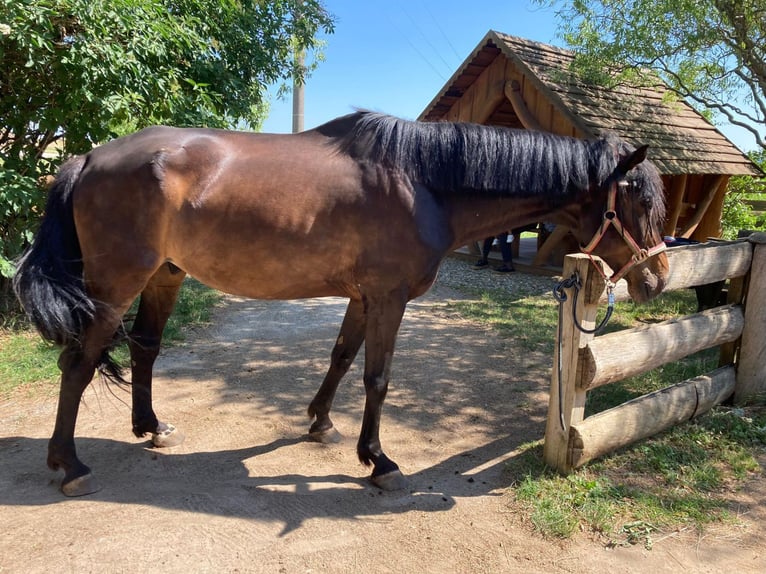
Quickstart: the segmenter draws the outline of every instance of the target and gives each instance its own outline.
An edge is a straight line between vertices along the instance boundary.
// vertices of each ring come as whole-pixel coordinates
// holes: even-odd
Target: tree
[[[764,190],[764,180],[760,180],[747,176],[735,176],[730,179],[727,193],[724,199],[721,221],[722,227],[722,237],[726,239],[735,239],[740,230],[766,231],[763,219],[756,214],[748,203],[747,199],[760,198]],[[766,174],[766,150],[750,151],[747,156]]]
[[[563,38],[576,51],[575,72],[599,84],[632,83],[646,77],[645,70],[651,70],[660,76],[675,94],[709,116],[723,116],[726,120],[751,132],[760,148],[766,149],[764,126],[766,122],[766,0],[537,0],[538,4],[559,6],[557,13]]]
[[[259,127],[266,110],[265,87],[283,79],[303,78],[307,70],[294,64],[293,50],[315,50],[319,31],[333,32],[333,20],[319,0],[33,0],[0,0],[0,233],[0,286],[13,272],[12,260],[29,240],[44,201],[43,177],[53,172],[64,155],[84,152],[105,140],[153,124]]]

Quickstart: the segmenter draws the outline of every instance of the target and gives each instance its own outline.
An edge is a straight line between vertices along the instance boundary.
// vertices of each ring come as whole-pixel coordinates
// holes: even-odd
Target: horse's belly
[[[344,279],[347,274],[342,272],[340,267],[328,267],[320,257],[309,257],[312,263],[307,263],[303,253],[299,256],[283,254],[276,251],[267,257],[256,257],[246,253],[228,254],[215,257],[212,251],[196,257],[173,259],[173,262],[191,276],[209,286],[230,294],[257,299],[292,299],[331,296],[355,297],[359,293],[351,281]]]

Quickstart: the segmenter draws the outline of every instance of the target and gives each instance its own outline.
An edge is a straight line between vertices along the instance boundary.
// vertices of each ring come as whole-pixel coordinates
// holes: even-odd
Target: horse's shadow
[[[514,478],[501,471],[505,461],[497,453],[514,451],[514,441],[509,438],[498,439],[480,447],[453,456],[409,476],[409,489],[383,493],[364,476],[366,469],[360,465],[357,477],[346,474],[309,475],[298,473],[253,477],[243,461],[280,449],[293,447],[309,439],[304,437],[282,438],[269,443],[245,448],[210,452],[182,453],[150,448],[148,442],[128,446],[120,441],[96,438],[78,438],[78,447],[98,462],[97,477],[104,489],[83,499],[67,499],[59,490],[61,474],[47,470],[44,463],[48,439],[17,437],[0,438],[0,450],[4,464],[0,466],[0,505],[30,507],[70,503],[80,500],[142,505],[283,524],[282,535],[296,529],[311,518],[328,518],[352,520],[413,511],[438,512],[450,510],[460,497],[493,495],[508,486]]]

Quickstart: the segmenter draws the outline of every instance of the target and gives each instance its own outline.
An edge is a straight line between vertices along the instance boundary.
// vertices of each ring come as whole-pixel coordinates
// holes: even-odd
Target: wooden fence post
[[[754,248],[748,289],[745,301],[745,320],[741,345],[738,356],[736,383],[734,394],[734,404],[742,404],[754,398],[758,395],[766,395],[766,233],[754,233],[749,237],[749,241],[754,244]]]
[[[566,291],[567,299],[563,305],[563,312],[559,319],[562,323],[561,328],[557,330],[550,390],[549,408],[546,426],[544,446],[544,459],[547,465],[562,473],[569,473],[573,467],[569,452],[569,440],[571,425],[583,421],[586,391],[579,388],[577,384],[579,353],[595,335],[583,333],[575,327],[572,312],[575,305],[574,288]],[[577,273],[581,279],[582,288],[577,298],[575,311],[579,323],[588,330],[595,326],[598,309],[598,301],[604,289],[604,284],[595,267],[586,255],[577,254],[565,256],[562,276],[565,280]],[[561,386],[559,386],[559,353],[561,353]],[[603,264],[596,259],[597,266]],[[562,343],[558,338],[561,331]],[[561,388],[561,402],[558,397]]]

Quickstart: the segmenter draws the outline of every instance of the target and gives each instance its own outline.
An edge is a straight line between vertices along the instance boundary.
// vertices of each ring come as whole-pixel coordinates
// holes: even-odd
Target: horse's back
[[[152,127],[101,146],[90,154],[74,204],[86,265],[92,276],[113,273],[119,265],[138,277],[169,261],[211,286],[231,293],[261,298],[290,298],[329,295],[359,296],[360,266],[373,273],[378,283],[392,274],[382,270],[381,251],[396,243],[414,245],[417,231],[408,212],[409,198],[399,201],[379,179],[388,177],[380,169],[362,166],[332,145],[332,138],[314,131],[296,135],[252,134],[219,130]],[[388,237],[392,232],[404,240]]]

